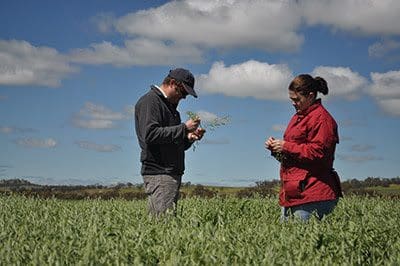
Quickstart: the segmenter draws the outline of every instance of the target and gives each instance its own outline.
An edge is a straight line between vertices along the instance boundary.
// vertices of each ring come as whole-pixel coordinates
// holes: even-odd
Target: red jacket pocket
[[[309,173],[306,170],[297,168],[289,168],[281,175],[282,177],[282,188],[281,193],[283,197],[286,201],[290,201],[292,199],[300,199],[304,197],[302,194],[305,188],[301,186],[305,185],[304,181]]]
[[[300,184],[301,181],[293,180],[289,180],[291,181],[283,181],[283,187],[282,189],[283,195],[286,201],[290,201],[292,199],[297,199],[302,198]]]

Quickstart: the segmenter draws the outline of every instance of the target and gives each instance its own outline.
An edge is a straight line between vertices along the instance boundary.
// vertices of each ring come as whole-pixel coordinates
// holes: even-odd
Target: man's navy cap
[[[188,93],[196,98],[198,97],[195,91],[194,90],[194,85],[195,81],[194,77],[192,73],[186,69],[181,68],[177,68],[170,71],[168,75],[168,76],[178,81],[182,82],[183,85],[185,89]]]

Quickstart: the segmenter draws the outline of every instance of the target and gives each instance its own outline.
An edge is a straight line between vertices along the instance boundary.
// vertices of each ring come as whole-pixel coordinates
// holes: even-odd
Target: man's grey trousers
[[[179,196],[179,191],[181,184],[182,175],[144,175],[143,177],[145,193],[148,195],[148,207],[149,213],[155,216],[159,216],[160,214],[164,214],[167,210],[171,210],[172,214],[176,214],[176,209],[177,203]]]

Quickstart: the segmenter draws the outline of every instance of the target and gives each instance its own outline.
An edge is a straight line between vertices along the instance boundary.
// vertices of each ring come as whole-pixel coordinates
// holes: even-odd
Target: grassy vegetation
[[[50,199],[29,198],[17,195],[12,196],[0,196],[0,265],[142,265],[331,265],[400,265],[400,211],[400,201],[373,197],[345,197],[339,204],[334,213],[320,222],[315,219],[306,224],[295,221],[284,223],[279,222],[280,211],[276,197],[241,199],[232,197],[207,199],[191,198],[181,200],[178,209],[178,216],[174,218],[155,220],[147,217],[145,200],[130,201],[122,200],[86,200],[74,201]]]

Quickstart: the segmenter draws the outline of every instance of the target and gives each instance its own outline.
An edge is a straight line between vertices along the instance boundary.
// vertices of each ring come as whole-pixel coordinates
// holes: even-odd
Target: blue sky
[[[114,184],[120,182],[141,183],[139,153],[133,122],[133,107],[139,97],[146,92],[151,84],[160,84],[169,69],[176,67],[189,68],[195,76],[198,98],[189,97],[179,105],[181,116],[185,121],[187,111],[199,112],[204,122],[217,117],[230,116],[230,123],[207,133],[196,149],[187,151],[184,182],[247,187],[257,181],[278,178],[279,165],[264,148],[264,141],[270,136],[281,138],[285,127],[294,111],[287,97],[287,87],[293,77],[304,72],[327,79],[330,91],[328,96],[321,96],[323,103],[338,122],[341,142],[337,147],[335,166],[343,179],[374,177],[395,177],[399,175],[400,79],[400,2],[395,0],[345,1],[274,1],[195,0],[181,1],[43,1],[1,0],[0,8],[0,178],[23,178],[40,184]]]

